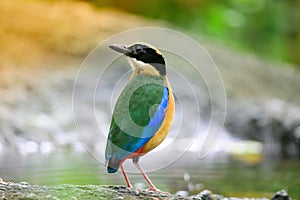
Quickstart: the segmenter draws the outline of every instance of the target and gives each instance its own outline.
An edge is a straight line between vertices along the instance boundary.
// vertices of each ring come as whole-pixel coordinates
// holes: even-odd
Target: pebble
[[[29,186],[29,183],[27,182],[20,182],[20,185],[24,185]]]
[[[167,197],[168,195],[164,193],[160,193],[159,196],[162,197]]]
[[[189,193],[187,192],[189,191],[178,191],[174,194],[178,196],[187,197]]]

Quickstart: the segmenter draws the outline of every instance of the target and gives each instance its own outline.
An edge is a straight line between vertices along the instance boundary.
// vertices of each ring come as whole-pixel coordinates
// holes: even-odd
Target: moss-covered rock
[[[120,200],[123,199],[127,200],[148,199],[162,199],[183,200],[187,199],[214,200],[231,199],[238,200],[238,198],[226,198],[220,195],[213,194],[211,191],[206,190],[196,195],[188,197],[185,197],[163,193],[159,193],[151,191],[140,189],[134,189],[128,188],[124,186],[90,185],[72,185],[66,184],[54,186],[45,186],[31,185],[25,182],[15,183],[8,183],[2,182],[0,185],[0,198],[6,200],[36,200],[45,199],[49,200],[70,199],[74,200],[79,199],[99,199],[97,200],[116,199]],[[285,198],[289,199],[288,194],[284,191]],[[277,200],[282,191],[280,194],[276,193]]]

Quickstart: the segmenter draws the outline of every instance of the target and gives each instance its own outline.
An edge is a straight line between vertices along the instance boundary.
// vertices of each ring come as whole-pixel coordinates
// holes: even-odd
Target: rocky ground
[[[131,189],[124,186],[112,186],[80,185],[70,185],[48,186],[43,186],[31,185],[25,182],[17,183],[6,183],[2,182],[0,185],[0,199],[7,199],[11,200],[20,199],[36,200],[41,199],[53,200],[60,199],[99,199],[103,200],[110,199],[120,200],[124,199],[129,200],[148,199],[155,200],[161,199],[162,200],[228,200],[260,200],[258,199],[250,198],[246,198],[224,197],[221,195],[214,194],[207,190],[201,192],[197,195],[186,197],[178,195],[173,195],[165,193],[159,193],[145,190],[141,189]],[[282,190],[274,194],[271,200],[290,200],[290,199],[286,191]],[[261,198],[261,200],[267,200],[267,198]]]

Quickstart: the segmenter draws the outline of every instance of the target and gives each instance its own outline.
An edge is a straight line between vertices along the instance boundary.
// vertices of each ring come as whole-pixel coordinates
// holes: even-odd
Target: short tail
[[[107,168],[107,172],[109,173],[113,173],[117,172],[120,166],[121,160],[118,159],[113,156],[114,157],[111,157],[108,161]]]

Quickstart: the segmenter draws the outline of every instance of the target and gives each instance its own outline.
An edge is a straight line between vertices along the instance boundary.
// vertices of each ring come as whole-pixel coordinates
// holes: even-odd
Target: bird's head
[[[160,51],[155,47],[149,44],[140,42],[139,43],[135,43],[129,46],[116,44],[108,46],[112,49],[118,52],[122,53],[128,57],[130,63],[134,70],[138,73],[143,73],[155,75],[160,75],[165,76],[166,74],[166,67],[164,58]]]

